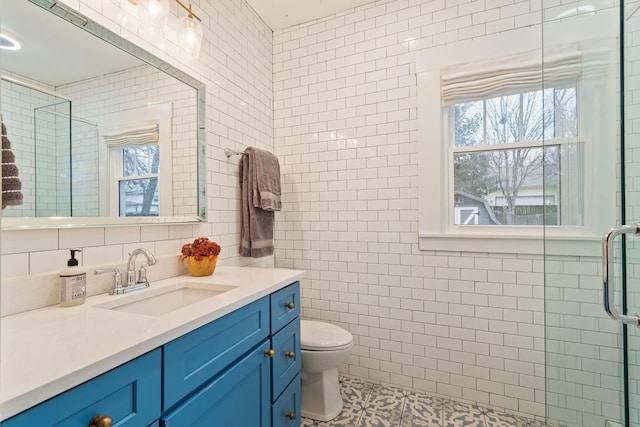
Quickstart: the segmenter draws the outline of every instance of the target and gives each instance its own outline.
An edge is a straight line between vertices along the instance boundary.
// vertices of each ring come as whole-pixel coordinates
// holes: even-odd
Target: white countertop
[[[88,298],[83,305],[71,307],[53,306],[2,318],[0,322],[0,421],[12,416],[141,355],[245,305],[282,288],[300,279],[305,272],[299,270],[219,266],[212,276],[204,277],[181,276],[154,282],[150,288],[119,296],[103,295]],[[95,307],[103,303],[186,281],[219,285],[231,285],[237,287],[219,295],[158,316],[141,315]]]

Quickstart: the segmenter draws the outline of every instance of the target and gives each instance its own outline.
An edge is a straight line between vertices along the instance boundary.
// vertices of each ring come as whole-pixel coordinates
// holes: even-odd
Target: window
[[[580,144],[577,139],[577,107],[575,86],[526,92],[461,103],[445,107],[449,119],[450,151],[452,167],[448,179],[453,181],[452,224],[459,225],[582,225],[582,198],[575,196],[582,193],[582,162]],[[474,213],[474,218],[461,214],[471,209]]]
[[[113,148],[112,154],[116,172],[113,177],[114,181],[113,186],[118,189],[118,208],[119,216],[159,216],[159,209],[158,184],[160,161],[160,152],[158,144],[149,144],[151,145],[134,146],[122,148]]]
[[[418,170],[418,217],[419,249],[426,250],[537,253],[551,250],[550,242],[557,236],[560,243],[556,253],[563,253],[565,242],[571,242],[573,253],[598,254],[600,236],[611,221],[610,212],[597,207],[615,203],[615,175],[616,153],[610,151],[602,141],[616,138],[616,112],[615,64],[609,46],[589,44],[587,35],[578,43],[565,42],[566,28],[557,27],[558,37],[562,44],[540,51],[540,29],[532,27],[426,49],[416,54]]]

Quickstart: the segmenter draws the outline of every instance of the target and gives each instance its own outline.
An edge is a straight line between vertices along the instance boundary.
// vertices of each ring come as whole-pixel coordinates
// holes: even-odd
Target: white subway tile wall
[[[418,185],[430,185],[418,182],[415,55],[416,51],[542,23],[541,1],[451,1],[385,0],[274,32],[274,149],[282,164],[284,208],[276,217],[276,265],[308,270],[302,285],[303,316],[334,322],[355,334],[355,348],[342,370],[350,375],[501,408],[509,412],[541,417],[545,415],[545,346],[544,283],[545,261],[541,255],[429,251],[418,250]],[[567,293],[566,283],[557,283],[549,291],[561,294],[565,302],[550,304],[548,322],[551,335],[548,368],[552,418],[573,426],[604,426],[604,418],[620,419],[611,395],[620,385],[611,377],[620,367],[615,332],[616,324],[599,325],[606,318],[595,297],[599,286],[598,259],[567,256],[556,261],[559,270],[573,282],[581,278],[576,294]],[[584,323],[564,324],[567,307],[588,311],[592,319]],[[584,349],[568,365],[564,362],[565,339]],[[578,367],[607,387],[585,389]],[[575,11],[576,2],[555,8]]]

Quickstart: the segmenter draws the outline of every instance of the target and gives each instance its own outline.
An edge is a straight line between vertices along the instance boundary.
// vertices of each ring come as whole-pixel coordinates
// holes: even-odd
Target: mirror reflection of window
[[[124,217],[153,217],[171,215],[173,211],[172,196],[172,166],[171,161],[172,139],[171,135],[172,119],[172,105],[168,103],[155,105],[123,111],[106,116],[101,121],[101,133],[104,149],[105,163],[109,166],[102,169],[103,182],[109,195],[108,205],[109,215]]]
[[[113,154],[121,157],[122,167],[122,176],[117,178],[119,191],[119,216],[159,216],[158,180],[160,161],[160,152],[158,144],[153,145],[129,147],[118,150]]]

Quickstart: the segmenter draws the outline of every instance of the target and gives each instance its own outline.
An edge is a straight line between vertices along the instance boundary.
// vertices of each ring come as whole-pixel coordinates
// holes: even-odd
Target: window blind
[[[105,141],[106,145],[110,148],[133,146],[141,146],[153,144],[158,144],[159,140],[159,125],[157,121],[150,121],[148,122],[141,123],[128,127],[120,127],[116,130],[106,130],[102,135]]]
[[[604,51],[584,53],[574,49],[569,52],[551,54],[545,53],[544,61],[540,50],[526,52],[485,62],[452,66],[441,69],[441,93],[442,105],[446,106],[496,97],[540,90],[544,87],[555,87],[563,85],[576,85],[579,78],[589,75],[595,75],[607,66],[608,53]]]

